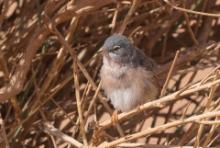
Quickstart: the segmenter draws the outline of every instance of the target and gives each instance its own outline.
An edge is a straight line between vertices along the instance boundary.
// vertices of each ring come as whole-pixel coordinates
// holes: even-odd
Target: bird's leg
[[[115,109],[111,116],[112,121],[113,125],[116,125],[118,122],[118,111],[116,110]]]

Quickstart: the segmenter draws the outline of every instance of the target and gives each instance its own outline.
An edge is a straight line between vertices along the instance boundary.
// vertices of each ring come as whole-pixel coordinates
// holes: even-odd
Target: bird
[[[143,51],[133,45],[132,43],[126,36],[118,34],[113,34],[106,39],[100,49],[103,57],[102,64],[100,71],[101,88],[102,88],[106,96],[110,101],[113,106],[117,111],[126,112],[131,110],[142,104],[143,104],[159,97],[160,87],[157,76],[155,73],[155,71],[158,67],[155,61],[149,57],[145,55]]]

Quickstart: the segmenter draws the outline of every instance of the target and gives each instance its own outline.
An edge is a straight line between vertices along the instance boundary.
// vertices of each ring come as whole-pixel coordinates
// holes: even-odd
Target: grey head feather
[[[125,49],[129,49],[133,46],[132,45],[129,39],[126,37],[122,35],[116,34],[114,34],[112,35],[106,39],[104,43],[103,48],[109,49],[115,46],[116,45],[118,45],[125,48]]]
[[[122,47],[118,51],[111,55],[113,59],[118,61],[122,63],[123,64],[125,64],[136,67],[140,66],[144,67],[148,70],[154,70],[156,66],[156,64],[151,58],[146,56],[142,51],[133,46],[130,40],[126,37],[122,35],[116,34],[111,35],[113,36],[108,37],[105,41],[103,46],[101,47],[107,50],[110,54],[112,48],[114,48],[114,46],[118,46]]]

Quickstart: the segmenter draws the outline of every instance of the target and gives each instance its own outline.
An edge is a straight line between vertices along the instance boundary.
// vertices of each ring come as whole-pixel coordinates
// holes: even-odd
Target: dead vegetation
[[[0,142],[2,147],[52,147],[57,148],[68,147],[144,147],[165,148],[174,146],[215,147],[220,146],[220,95],[219,91],[220,77],[219,69],[220,47],[219,39],[220,29],[220,0],[188,0],[184,1],[164,0],[75,0],[0,0],[1,13],[0,18],[0,86],[1,116],[0,121],[1,129]],[[111,118],[114,110],[100,89],[99,69],[102,64],[99,49],[104,39],[113,33],[120,33],[129,37],[134,43],[138,47],[154,59],[161,66],[157,72],[163,86],[161,97],[156,100],[147,103],[129,112],[121,113]],[[142,120],[138,121],[142,113]],[[139,124],[133,123],[136,119]]]

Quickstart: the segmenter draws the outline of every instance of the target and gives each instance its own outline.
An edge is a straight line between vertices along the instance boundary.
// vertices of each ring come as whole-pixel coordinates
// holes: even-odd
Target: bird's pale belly
[[[143,103],[144,102],[143,97],[141,98],[140,96],[144,96],[140,94],[136,94],[135,90],[131,87],[129,88],[122,89],[118,89],[112,90],[112,92],[107,94],[108,98],[112,101],[111,102],[116,109],[124,112],[127,111],[128,111]]]

